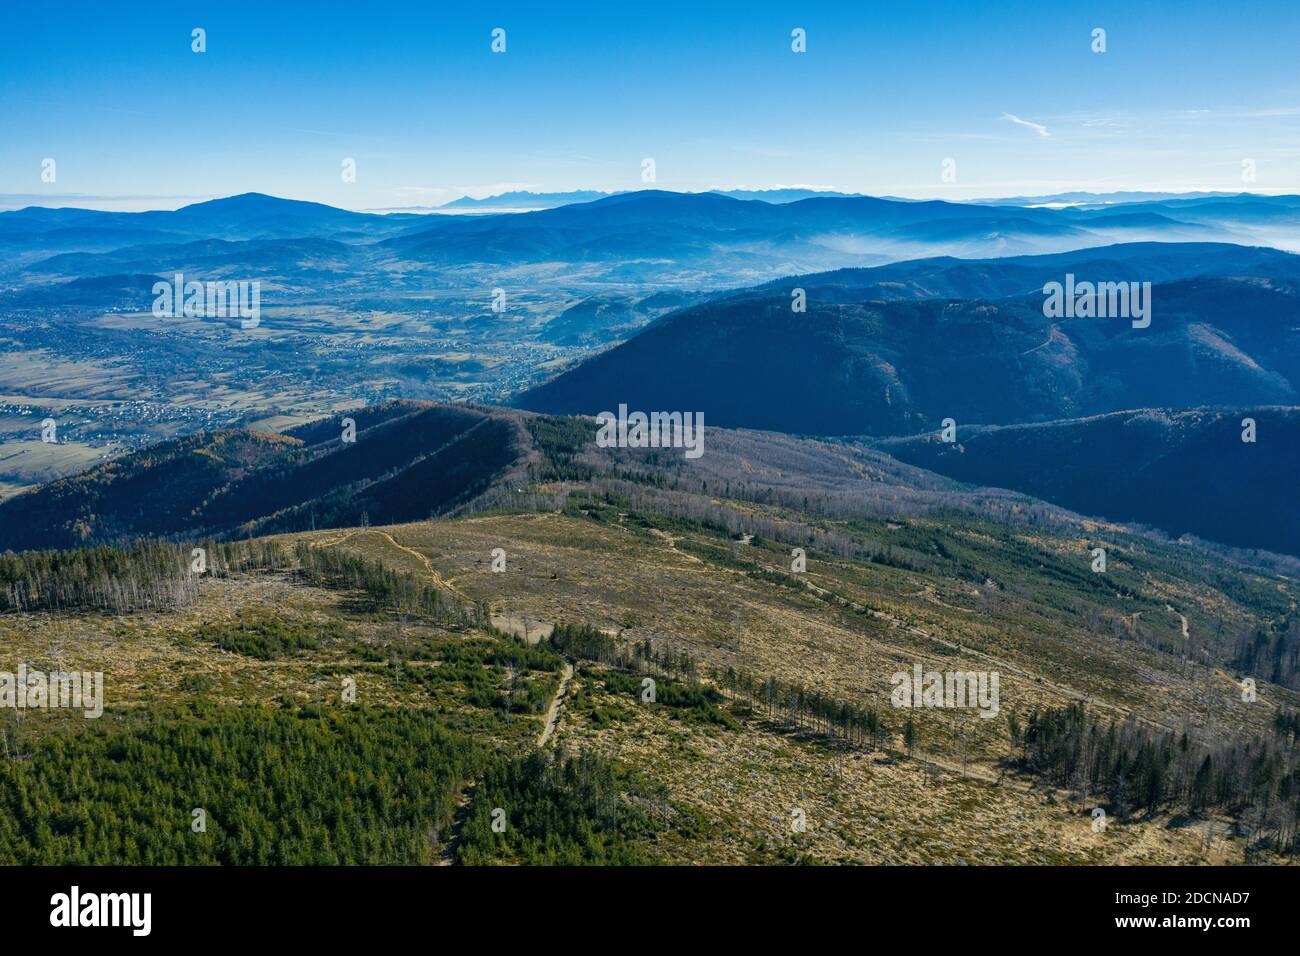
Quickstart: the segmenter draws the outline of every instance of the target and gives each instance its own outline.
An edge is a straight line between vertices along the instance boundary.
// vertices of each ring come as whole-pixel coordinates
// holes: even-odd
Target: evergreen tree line
[[[842,742],[851,747],[878,749],[890,739],[890,730],[878,712],[775,677],[762,678],[732,667],[721,669],[701,665],[687,653],[657,650],[650,641],[626,642],[587,625],[560,624],[549,638],[555,647],[568,655],[653,676],[665,676],[692,685],[707,677],[733,699],[765,715],[770,720],[803,732]]]
[[[1106,805],[1113,816],[1123,819],[1136,815],[1166,812],[1197,817],[1216,812],[1230,816],[1247,839],[1289,854],[1300,849],[1296,823],[1300,805],[1300,751],[1295,747],[1294,718],[1282,718],[1279,728],[1288,734],[1270,739],[1237,740],[1207,745],[1192,741],[1186,733],[1176,734],[1132,722],[1101,724],[1080,705],[1031,713],[1023,728],[1013,716],[1010,721],[1012,741],[1021,748],[1020,765],[1057,785],[1077,793],[1083,802],[1097,801]]]
[[[650,792],[648,785],[620,777],[611,763],[595,754],[585,753],[569,758],[554,752],[535,750],[527,756],[491,765],[475,789],[475,795],[462,828],[455,859],[461,864],[513,863],[531,865],[638,865],[650,862],[643,845],[661,827],[649,808],[667,805],[663,792]],[[634,799],[621,798],[625,791]]]
[[[529,482],[571,481],[584,481],[595,475],[592,465],[574,461],[575,457],[594,443],[596,428],[594,423],[581,418],[552,416],[531,416],[523,420],[538,455],[526,465]]]

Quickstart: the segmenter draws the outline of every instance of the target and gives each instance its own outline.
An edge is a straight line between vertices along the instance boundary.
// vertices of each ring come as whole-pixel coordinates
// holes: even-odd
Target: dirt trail
[[[1181,635],[1185,640],[1190,639],[1189,626],[1189,622],[1186,616],[1179,612],[1172,606],[1167,604],[1166,609],[1177,616],[1180,620],[1181,624]]]
[[[376,528],[354,529],[336,537],[311,541],[311,547],[331,547],[345,542],[356,534],[371,533],[381,536],[394,547],[419,559],[436,585],[449,591],[468,601],[473,601],[441,575],[426,556],[417,550],[397,542],[389,532]],[[536,742],[538,747],[545,747],[554,737],[565,699],[574,674],[573,663],[565,659],[559,684],[545,714],[543,727]],[[457,808],[440,853],[437,866],[451,866],[474,784],[468,783],[457,794]],[[554,626],[546,621],[530,621],[526,633],[527,642],[534,645],[552,633]],[[524,632],[524,621],[511,617],[492,617],[492,624],[510,633]]]
[[[357,534],[372,533],[381,536],[396,548],[419,559],[437,586],[454,594],[472,604],[473,600],[466,595],[447,579],[443,577],[426,556],[417,550],[403,545],[396,541],[389,532],[376,528],[355,529],[335,538],[312,541],[311,547],[331,547],[341,544]]]
[[[427,556],[415,549],[398,543],[389,532],[376,528],[354,530],[336,538],[313,542],[313,546],[332,546],[342,543],[357,533],[372,533],[383,537],[394,547],[419,559],[425,567],[426,572],[434,581],[435,585],[454,594],[472,605],[474,601],[440,573]],[[523,616],[493,614],[490,620],[493,626],[507,633],[524,638],[532,646],[553,634],[554,624],[543,620]]]
[[[670,534],[659,529],[651,528],[649,530],[651,534],[665,541],[669,550],[695,564],[703,565],[704,563],[700,558],[688,552],[680,550],[676,547],[677,539]]]
[[[356,534],[365,529],[354,529],[333,538],[323,538],[309,541],[310,546],[314,548],[319,547],[330,547],[342,543]]]
[[[438,856],[437,866],[450,866],[454,864],[456,849],[459,844],[464,823],[476,784],[472,782],[465,782],[457,793],[457,806]],[[537,746],[543,748],[553,739],[565,697],[574,674],[573,664],[566,659],[559,684],[545,714],[544,726],[538,737]]]
[[[544,727],[538,739],[538,746],[543,748],[553,736],[559,719],[563,702],[574,673],[573,665],[567,659],[564,664],[564,668],[557,691],[548,708],[546,714]]]
[[[451,822],[449,823],[447,837],[440,850],[437,863],[438,866],[451,866],[454,862],[456,850],[459,844],[464,822],[468,812],[468,807],[472,798],[473,784],[467,781],[462,785],[457,793],[456,805]]]
[[[443,577],[433,565],[429,558],[417,550],[398,543],[388,532],[377,529],[371,528],[370,531],[380,535],[398,549],[419,559],[423,564],[436,585],[453,593],[462,599],[472,604],[472,600],[447,579]]]
[[[1050,327],[1046,340],[1044,342],[1021,353],[1022,356],[1030,354],[1051,344],[1058,336],[1059,332],[1058,328],[1055,324]]]

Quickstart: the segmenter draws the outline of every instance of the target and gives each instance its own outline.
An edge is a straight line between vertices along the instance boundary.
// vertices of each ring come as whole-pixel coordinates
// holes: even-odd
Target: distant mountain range
[[[1093,209],[990,206],[934,201],[914,202],[861,197],[817,197],[778,203],[748,201],[720,195],[640,191],[519,215],[471,218],[441,217],[422,228],[377,243],[392,260],[453,264],[471,262],[673,262],[680,266],[711,265],[715,268],[767,270],[788,274],[804,263],[872,264],[942,252],[967,257],[1036,254],[1130,241],[1248,240],[1254,231],[1283,226],[1300,227],[1300,200],[1295,197],[1242,197],[1133,204]]]
[[[471,216],[357,213],[322,205],[251,194],[191,205],[178,210],[132,213],[36,208],[0,213],[0,247],[12,252],[0,271],[66,279],[125,273],[165,273],[179,268],[225,270],[244,279],[272,275],[314,283],[343,269],[355,275],[437,277],[448,267],[580,266],[589,275],[661,286],[724,287],[752,284],[780,276],[943,255],[977,258],[1051,253],[1131,241],[1225,241],[1286,246],[1300,230],[1300,197],[1218,196],[1067,208],[898,200],[816,193],[805,199],[801,190],[689,194],[647,190],[610,195],[533,212]]]
[[[592,190],[578,190],[576,191],[544,193],[525,191],[510,191],[483,198],[464,197],[430,208],[434,210],[457,210],[494,212],[499,211],[548,209],[570,204],[596,201],[612,194],[608,192]]]
[[[483,198],[463,197],[435,207],[430,207],[431,211],[467,211],[487,213],[509,211],[550,209],[570,204],[592,202],[614,195],[622,195],[626,192],[607,192],[588,190],[578,190],[567,192],[550,192],[511,191]],[[758,200],[773,203],[784,203],[813,198],[841,198],[857,194],[805,188],[774,188],[751,190],[712,190],[707,193],[745,200]]]
[[[1100,206],[1152,201],[1212,198],[1231,198],[1252,195],[1247,193],[1213,192],[1176,193],[1172,192],[1126,191],[1103,193],[1077,191],[1039,196],[1025,196],[969,200],[965,202],[983,205],[1047,206],[1055,205]],[[627,191],[576,190],[567,192],[510,191],[482,198],[464,197],[433,207],[418,207],[427,210],[462,210],[479,211],[538,210],[576,203],[590,202]],[[836,198],[859,197],[866,194],[800,187],[775,187],[763,189],[726,189],[706,190],[707,194],[774,203],[784,203],[813,198]],[[881,197],[904,202],[922,201],[893,197]]]
[[[361,237],[379,231],[392,230],[416,217],[397,215],[384,216],[349,211],[318,203],[281,199],[256,193],[250,193],[188,205],[179,209],[136,212],[115,212],[68,208],[31,207],[0,213],[0,245],[16,246],[27,244],[55,247],[70,244],[88,244],[99,247],[208,238],[235,240],[333,236]]]
[[[1039,253],[1110,244],[1118,240],[1200,240],[1243,237],[1225,222],[1182,221],[1167,213],[993,207],[936,201],[915,202],[859,197],[819,197],[780,203],[751,201],[718,195],[642,191],[530,213],[484,217],[437,217],[425,227],[378,241],[374,254],[402,268],[420,265],[571,263],[610,270],[610,275],[660,281],[704,271],[696,285],[730,276],[733,284],[841,266],[861,266],[942,253],[966,257]],[[1286,207],[1279,215],[1297,216],[1300,211]]]
[[[703,412],[706,424],[873,441],[900,459],[961,481],[1012,488],[1082,511],[1230,543],[1300,552],[1290,494],[1300,389],[1300,256],[1268,246],[1300,246],[1300,197],[1244,194],[1073,193],[987,202],[916,201],[785,189],[725,192],[517,193],[450,204],[450,211],[550,207],[498,215],[372,214],[253,193],[141,214],[32,207],[0,215],[0,310],[23,310],[6,332],[40,367],[46,346],[30,324],[56,311],[79,359],[119,347],[81,333],[83,316],[97,309],[147,310],[157,278],[268,280],[263,305],[294,303],[305,336],[280,344],[268,367],[282,370],[319,336],[372,311],[429,334],[431,340],[398,361],[403,339],[364,341],[364,386],[427,394],[429,354],[445,357],[468,383],[526,339],[539,368],[552,368],[575,350],[598,351],[538,387],[536,372],[501,373],[523,410],[584,415],[618,409]],[[339,443],[337,421],[272,436],[236,430],[180,438],[16,497],[0,506],[0,549],[126,540],[137,535],[232,535],[424,517],[476,495],[520,459],[518,415],[400,402],[356,413],[366,452]],[[1069,274],[1077,281],[1151,283],[1153,320],[1147,329],[1123,319],[1047,317],[1041,290]],[[197,382],[232,359],[216,337],[206,358],[176,365]],[[1222,452],[1242,414],[1255,408],[1260,443]],[[507,320],[487,310],[490,291],[507,289],[514,312]],[[930,440],[947,417],[958,423],[958,443]],[[1250,489],[1240,503],[1213,504],[1234,489]],[[806,298],[806,312],[791,310],[795,289]],[[324,340],[330,356],[345,346]]]

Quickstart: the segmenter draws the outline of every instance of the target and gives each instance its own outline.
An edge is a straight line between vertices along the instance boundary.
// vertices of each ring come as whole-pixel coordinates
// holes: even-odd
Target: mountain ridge
[[[1192,407],[1221,404],[1291,404],[1300,390],[1300,350],[1293,339],[1300,324],[1300,257],[1268,250],[1198,246],[1154,249],[1147,244],[1110,248],[1100,259],[1087,249],[1034,266],[993,266],[937,259],[920,269],[925,282],[940,282],[955,270],[964,294],[921,298],[915,284],[886,289],[873,269],[852,273],[852,281],[877,280],[858,288],[841,275],[797,277],[724,296],[665,315],[622,344],[598,354],[516,397],[513,404],[536,412],[595,414],[625,403],[634,408],[699,410],[714,424],[820,435],[908,435],[936,425],[942,417],[980,425],[1053,420],[1136,407]],[[1152,288],[1152,329],[1133,329],[1125,319],[1050,319],[1044,315],[1042,293],[971,299],[971,291],[1002,291],[1051,276],[1060,282],[1072,262],[1087,265],[1089,277],[1129,281],[1134,272],[1119,255],[1138,255],[1139,274],[1168,255],[1158,272],[1168,279]],[[916,265],[883,266],[883,275],[906,278]],[[792,290],[805,292],[807,313],[792,312]],[[1225,263],[1255,275],[1213,275]]]

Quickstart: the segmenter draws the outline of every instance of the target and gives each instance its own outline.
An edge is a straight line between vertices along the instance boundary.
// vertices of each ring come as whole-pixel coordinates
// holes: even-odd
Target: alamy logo
[[[596,437],[597,447],[658,448],[684,448],[686,459],[698,459],[703,453],[704,429],[702,412],[653,412],[648,415],[642,412],[628,413],[627,404],[620,404],[618,414],[606,411],[598,414],[597,419],[601,426]]]
[[[1133,328],[1142,329],[1149,327],[1151,320],[1151,282],[1076,282],[1073,273],[1065,275],[1065,283],[1049,282],[1042,287],[1044,295],[1043,314],[1049,318],[1129,318]]]
[[[911,671],[897,671],[892,676],[891,704],[897,708],[979,708],[981,718],[990,718],[999,714],[999,672],[924,671],[919,661]]]
[[[73,885],[69,893],[56,893],[51,898],[50,925],[56,927],[130,927],[136,937],[149,936],[151,929],[151,893],[81,893],[78,886]]]
[[[28,671],[26,663],[22,663],[17,673],[0,671],[0,709],[11,708],[18,710],[59,708],[83,710],[85,718],[95,719],[103,714],[103,672],[56,672]]]
[[[224,318],[239,318],[241,329],[254,329],[260,324],[260,281],[256,280],[186,281],[182,273],[175,273],[173,281],[157,281],[151,289],[155,298],[152,308],[153,315],[160,318],[193,317]]]

